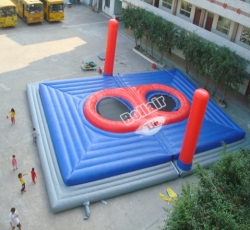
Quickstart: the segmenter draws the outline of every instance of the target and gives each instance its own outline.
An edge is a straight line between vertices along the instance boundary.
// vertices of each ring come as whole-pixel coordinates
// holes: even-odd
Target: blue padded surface
[[[133,132],[129,133],[121,134],[112,133],[101,130],[95,127],[87,121],[83,113],[83,105],[87,98],[93,93],[102,89],[134,86],[155,83],[164,84],[177,89],[187,96],[189,101],[191,102],[194,91],[197,87],[176,69],[168,71],[164,71],[134,74],[121,75],[113,77],[94,77],[41,83],[39,86],[39,91],[53,144],[63,180],[66,185],[70,186],[89,182],[165,163],[178,158],[184,135],[187,119],[183,121],[165,126],[159,132],[152,136],[145,136],[139,135]],[[208,106],[197,147],[196,154],[211,149],[221,146],[221,141],[231,143],[243,139],[245,135],[244,131],[241,129],[210,100]]]

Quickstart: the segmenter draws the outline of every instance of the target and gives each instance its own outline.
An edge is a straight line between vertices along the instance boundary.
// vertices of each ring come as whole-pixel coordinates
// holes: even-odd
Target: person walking
[[[11,118],[12,125],[13,124],[15,124],[15,111],[12,107],[10,113],[9,111]]]
[[[16,209],[15,208],[11,208],[11,211],[9,215],[9,220],[11,228],[13,230],[16,228],[14,227],[18,227],[18,230],[21,230],[21,225],[18,217],[18,213]]]
[[[20,182],[22,186],[21,190],[21,194],[23,194],[23,192],[26,192],[25,187],[25,182],[23,178],[23,176],[24,176],[28,175],[26,174],[19,173],[18,176]]]
[[[15,155],[12,156],[12,161],[13,171],[17,170],[18,169],[17,166],[17,161],[15,157]]]
[[[36,184],[35,178],[37,178],[37,176],[34,168],[32,168],[31,175],[33,183]]]
[[[36,143],[37,136],[39,135],[36,131],[36,130],[34,127],[32,133],[33,138],[33,142]]]

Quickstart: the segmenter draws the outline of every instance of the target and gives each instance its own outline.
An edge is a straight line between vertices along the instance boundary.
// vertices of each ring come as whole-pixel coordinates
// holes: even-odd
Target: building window
[[[172,4],[173,0],[163,0],[162,5],[162,6],[167,8],[171,10],[172,6]]]
[[[217,30],[223,33],[228,35],[230,28],[231,22],[232,21],[228,19],[223,17],[219,16],[219,18],[216,29]]]
[[[181,5],[180,14],[187,16],[185,17],[190,17],[191,12],[192,4],[189,3],[185,1],[182,1]]]
[[[110,0],[105,0],[105,7],[111,8],[110,7]]]
[[[240,41],[247,44],[248,45],[250,45],[250,28],[243,26],[242,32],[240,37]]]

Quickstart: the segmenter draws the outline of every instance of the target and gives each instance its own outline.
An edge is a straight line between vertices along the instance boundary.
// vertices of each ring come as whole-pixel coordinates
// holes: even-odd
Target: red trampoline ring
[[[154,116],[162,116],[166,118],[164,124],[169,124],[177,122],[182,120],[188,117],[190,109],[190,104],[186,96],[179,91],[171,87],[165,85],[159,84],[152,84],[148,85],[144,85],[144,86],[139,88],[139,93],[142,97],[144,103],[149,103],[146,99],[146,94],[150,92],[151,91],[162,91],[168,93],[172,95],[178,99],[180,103],[180,108],[176,111],[172,111],[168,112],[164,111],[160,111],[158,110],[154,112]]]
[[[175,89],[164,85],[158,84],[148,84],[150,85],[145,85],[133,87],[128,88],[133,88],[132,90],[137,93],[137,98],[129,94],[127,88],[119,88],[103,90],[95,93],[89,97],[86,101],[84,105],[83,111],[85,116],[90,123],[95,126],[101,129],[106,131],[118,133],[122,133],[136,131],[145,120],[160,116],[165,117],[165,124],[173,123],[184,119],[188,116],[190,108],[189,103],[187,99],[182,93]],[[124,121],[117,121],[109,120],[103,117],[97,112],[96,107],[99,101],[106,97],[116,97],[121,98],[129,102],[133,107],[134,111],[136,111],[136,108],[141,108],[142,102],[147,109],[151,112],[142,117],[138,117],[138,113],[134,112],[133,116],[126,120],[126,125]],[[170,94],[176,97],[180,102],[180,106],[179,110],[173,112],[169,112],[159,111],[153,108],[147,104],[146,98],[146,94],[151,91],[157,91],[155,90],[165,92]]]
[[[138,125],[134,122],[131,122],[132,124],[128,126],[122,121],[115,121],[109,120],[103,117],[97,113],[96,108],[97,103],[102,99],[106,97],[118,97],[123,99],[129,102],[133,107],[134,108],[136,108],[137,104],[137,102],[132,96],[128,94],[126,88],[114,88],[116,89],[112,89],[102,90],[93,94],[86,101],[83,110],[84,114],[89,122],[95,126],[101,129],[106,131],[120,133],[131,132],[136,130]],[[129,120],[132,118],[128,119]]]

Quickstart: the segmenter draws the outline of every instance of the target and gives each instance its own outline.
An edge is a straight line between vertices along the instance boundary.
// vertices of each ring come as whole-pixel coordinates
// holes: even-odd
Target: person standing
[[[36,130],[34,127],[32,133],[33,138],[33,142],[36,143],[37,136],[39,135],[36,131]]]
[[[23,176],[28,175],[26,174],[19,173],[18,176],[20,182],[22,186],[21,190],[21,194],[23,194],[23,192],[26,192],[25,187],[25,182],[23,178]]]
[[[33,183],[36,184],[35,178],[37,178],[37,176],[34,168],[32,168],[31,175]]]
[[[168,50],[168,52],[171,56],[172,50],[171,52],[171,47],[169,45]]]
[[[12,156],[12,161],[13,171],[17,170],[18,169],[17,166],[17,161],[15,157],[15,155]]]
[[[18,217],[18,213],[16,209],[15,208],[11,208],[11,211],[9,215],[9,220],[11,228],[13,230],[16,228],[14,227],[18,227],[19,230],[21,230],[21,225]]]
[[[13,124],[15,124],[15,111],[12,107],[10,113],[9,111],[11,118],[12,125]]]

